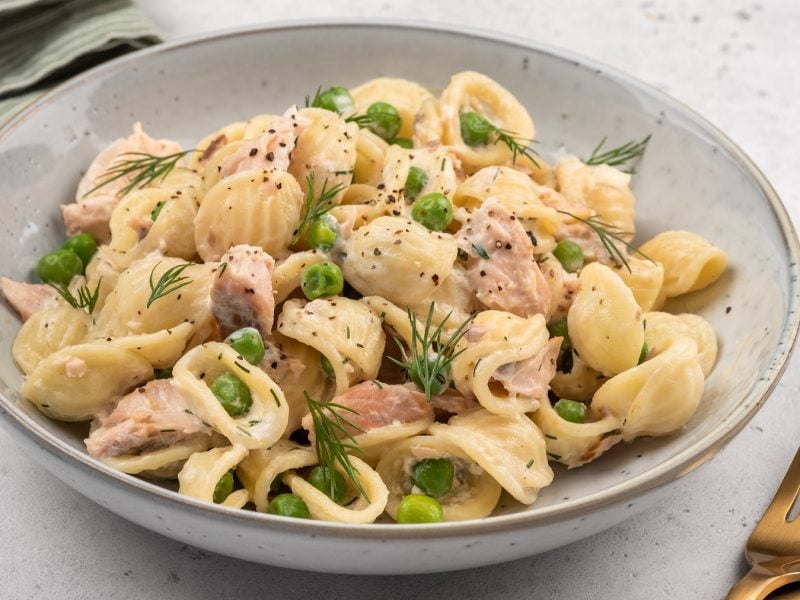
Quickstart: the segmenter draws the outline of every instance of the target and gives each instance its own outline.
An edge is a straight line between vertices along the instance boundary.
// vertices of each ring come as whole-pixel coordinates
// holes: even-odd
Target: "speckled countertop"
[[[410,577],[365,577],[331,576],[270,568],[214,555],[177,543],[131,524],[92,503],[57,481],[0,435],[0,599],[129,599],[323,598],[327,600],[365,598],[466,599],[507,598],[701,600],[722,599],[733,582],[744,573],[743,545],[775,490],[800,441],[800,354],[796,354],[773,397],[738,437],[710,463],[676,484],[671,500],[593,538],[536,557],[466,572]],[[800,4],[792,0],[749,2],[718,0],[607,1],[592,3],[572,0],[479,2],[466,0],[355,2],[351,0],[230,0],[138,0],[170,39],[220,28],[267,21],[315,17],[379,17],[447,22],[501,31],[567,48],[627,71],[677,97],[720,127],[756,161],[776,188],[796,222],[800,222],[800,171],[797,166],[800,86]]]

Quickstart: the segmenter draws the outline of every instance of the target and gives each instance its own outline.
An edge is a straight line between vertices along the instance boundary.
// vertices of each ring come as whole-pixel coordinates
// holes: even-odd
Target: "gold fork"
[[[752,568],[745,577],[732,588],[728,596],[728,600],[763,600],[771,593],[791,583],[800,581],[800,519],[789,521],[788,518],[800,490],[800,451],[799,449],[775,496],[747,542],[745,556]]]

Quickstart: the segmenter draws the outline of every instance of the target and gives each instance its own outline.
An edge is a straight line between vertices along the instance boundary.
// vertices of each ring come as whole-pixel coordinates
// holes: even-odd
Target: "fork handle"
[[[792,573],[773,574],[767,573],[755,566],[731,589],[726,600],[763,600],[771,593],[790,583],[800,581],[800,572]]]

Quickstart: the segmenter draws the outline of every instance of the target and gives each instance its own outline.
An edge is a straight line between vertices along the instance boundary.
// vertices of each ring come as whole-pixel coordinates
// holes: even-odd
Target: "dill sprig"
[[[193,280],[187,276],[182,275],[185,269],[195,263],[189,262],[173,266],[165,271],[160,277],[158,281],[154,283],[153,279],[156,268],[162,263],[160,261],[152,268],[149,278],[149,284],[151,292],[147,302],[146,307],[148,308],[157,300],[185,286],[190,284]]]
[[[311,107],[316,106],[320,98],[322,91],[322,87],[323,86],[319,85],[313,97],[313,99],[308,95],[305,96],[304,107],[307,108]]]
[[[607,151],[601,152],[601,149],[608,138],[604,137],[592,152],[589,158],[584,161],[586,165],[598,165],[605,164],[611,166],[621,166],[628,162],[633,161],[641,157],[644,153],[651,136],[649,133],[644,139],[639,142],[630,141],[622,145]],[[623,169],[624,172],[633,173],[633,169],[627,170]]]
[[[376,112],[361,114],[354,114],[345,118],[345,122],[358,124],[359,128],[369,128],[371,125],[378,124],[384,119],[388,118],[393,119],[397,119],[397,114],[383,111],[374,111]]]
[[[78,288],[78,297],[76,298],[66,285],[47,282],[48,285],[56,290],[63,299],[73,308],[84,309],[91,315],[94,310],[99,297],[99,291],[102,278],[100,278],[93,292],[89,287],[85,285]]]
[[[464,320],[446,340],[442,340],[443,329],[452,314],[451,310],[438,325],[433,329],[433,318],[435,303],[432,302],[429,308],[424,329],[420,336],[417,326],[417,316],[408,308],[407,313],[411,326],[411,346],[408,353],[400,341],[395,338],[403,358],[402,362],[390,357],[393,362],[406,370],[412,380],[425,394],[426,399],[429,403],[433,394],[448,387],[450,383],[450,368],[453,361],[464,349],[456,351],[455,347],[467,331],[467,327],[475,317],[475,312]]]
[[[328,187],[328,179],[326,178],[320,191],[319,195],[315,197],[315,183],[314,172],[306,176],[307,188],[305,200],[305,208],[303,216],[297,228],[294,233],[291,244],[294,244],[298,242],[309,225],[316,219],[327,213],[334,208],[333,200],[346,186],[340,183],[329,189]]]
[[[159,156],[142,152],[129,152],[120,154],[115,162],[101,177],[101,181],[94,187],[85,193],[84,197],[116,180],[129,175],[133,176],[129,183],[122,189],[122,197],[135,189],[140,189],[159,179],[163,180],[175,167],[180,159],[193,152],[200,152],[196,148],[163,156]]]
[[[516,162],[516,158],[520,154],[529,160],[536,168],[540,167],[535,157],[539,154],[529,145],[536,141],[519,136],[513,132],[493,126],[493,130],[496,137],[495,143],[503,143],[508,149],[512,151],[512,163]]]
[[[357,476],[357,470],[350,461],[349,452],[364,453],[350,432],[351,429],[363,434],[364,430],[342,415],[342,411],[358,415],[357,411],[349,407],[333,402],[322,402],[314,400],[304,389],[304,397],[311,416],[315,434],[315,449],[320,466],[324,467],[330,475],[329,479],[330,489],[328,494],[332,499],[335,495],[335,479],[333,475],[337,462],[361,495],[369,502],[369,498]]]
[[[617,267],[625,267],[630,273],[632,271],[623,251],[621,251],[615,242],[621,243],[626,247],[629,252],[638,254],[649,261],[654,262],[653,260],[620,236],[628,233],[621,230],[615,225],[602,221],[599,215],[592,216],[584,219],[573,214],[567,211],[557,210],[557,212],[568,216],[589,226],[597,235],[610,257]]]

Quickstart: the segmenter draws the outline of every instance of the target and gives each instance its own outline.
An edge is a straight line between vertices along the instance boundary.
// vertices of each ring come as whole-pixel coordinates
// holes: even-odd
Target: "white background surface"
[[[0,435],[0,599],[44,598],[161,599],[223,600],[228,598],[293,599],[411,598],[418,600],[509,598],[694,600],[723,599],[729,587],[744,573],[743,545],[772,496],[800,442],[799,357],[797,353],[776,392],[747,428],[713,461],[675,485],[672,500],[594,538],[542,555],[498,566],[457,573],[403,577],[356,577],[320,575],[265,567],[199,551],[137,527],[96,506],[51,477]],[[778,191],[796,222],[800,219],[800,145],[797,141],[800,133],[800,4],[794,0],[731,2],[726,0],[579,2],[575,0],[478,2],[461,0],[366,2],[347,0],[230,0],[138,0],[170,39],[226,27],[286,19],[367,16],[454,23],[500,31],[566,48],[623,69],[677,97],[720,127],[759,164]]]

